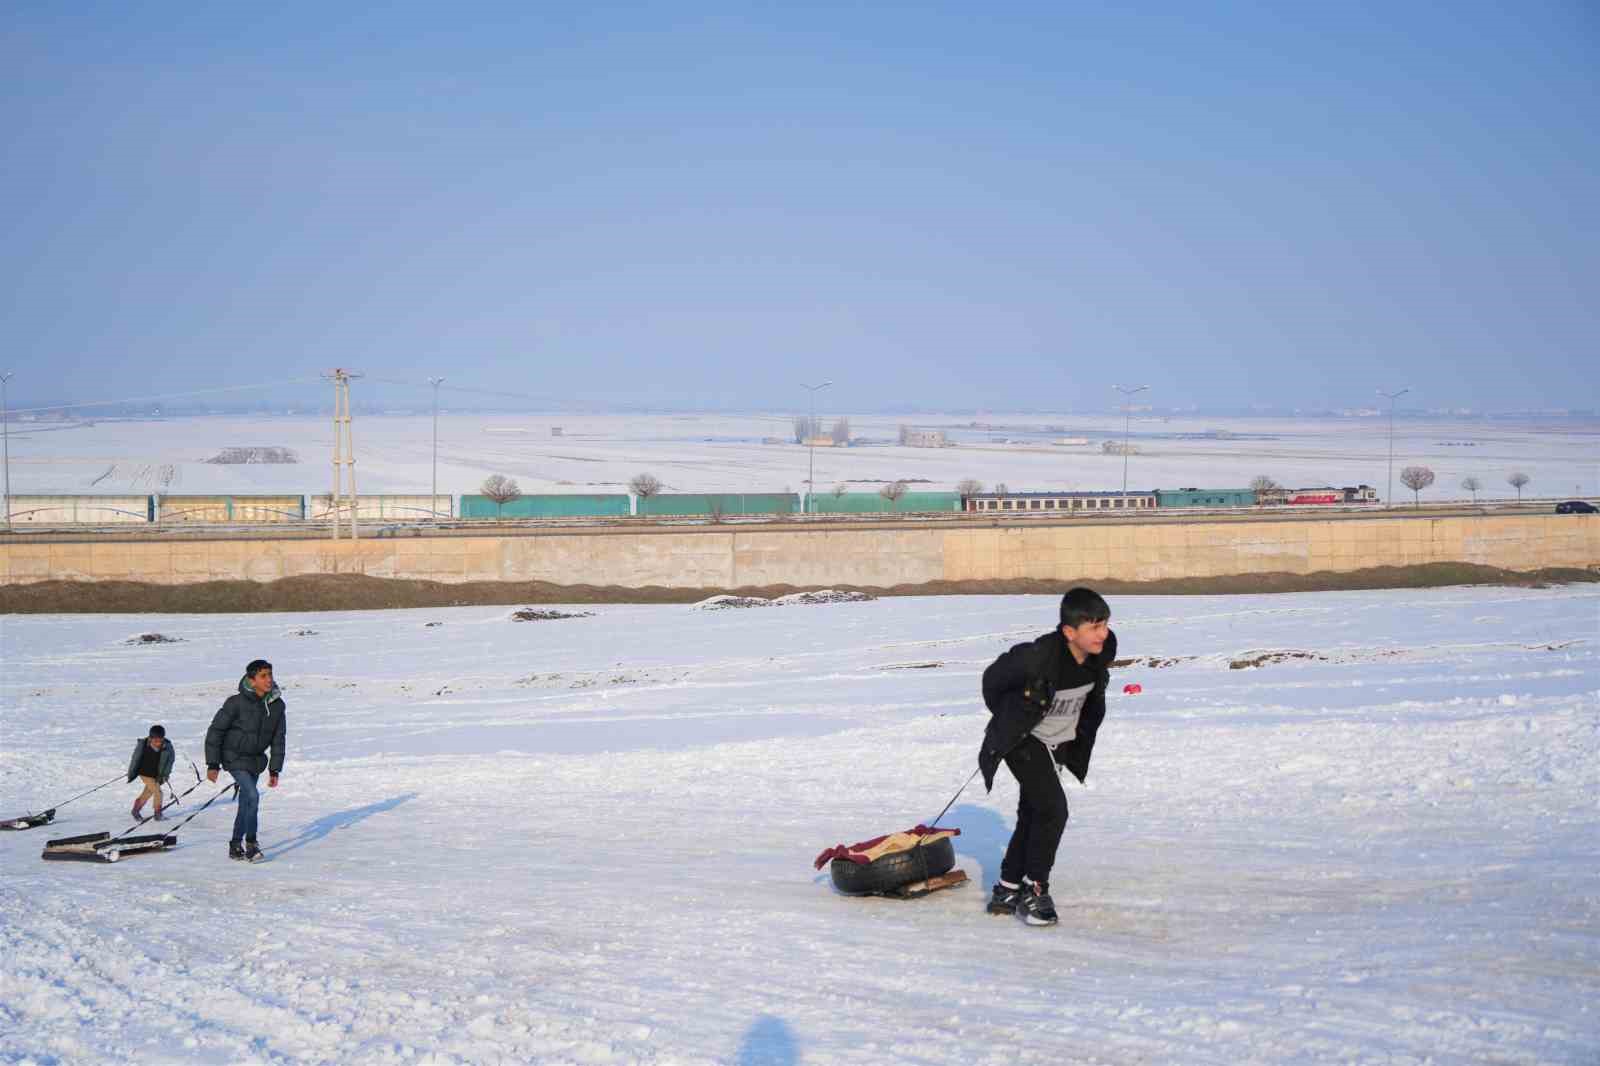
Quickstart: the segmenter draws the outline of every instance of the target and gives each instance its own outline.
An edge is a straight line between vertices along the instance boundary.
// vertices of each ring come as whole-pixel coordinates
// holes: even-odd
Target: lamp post
[[[831,385],[831,380],[815,385],[801,383],[801,387],[807,389],[809,394],[808,418],[806,438],[808,450],[808,473],[805,512],[811,514],[814,491],[814,446],[812,442],[815,435],[815,396],[816,392]]]
[[[437,504],[437,440],[438,394],[439,386],[445,379],[441,376],[427,378],[433,389],[432,443],[432,491],[430,497],[429,512],[434,521],[438,521]]]
[[[9,532],[12,528],[11,517],[11,505],[9,481],[9,420],[6,385],[14,375],[14,371],[7,371],[0,375],[0,434],[3,434],[4,472],[5,529]]]
[[[1131,424],[1131,396],[1148,389],[1148,385],[1113,385],[1114,389],[1124,395],[1125,428],[1123,456],[1124,454],[1124,465],[1122,487],[1122,506],[1126,508],[1128,469],[1129,439]]]
[[[1392,507],[1393,457],[1395,399],[1409,392],[1409,388],[1403,388],[1393,392],[1386,392],[1380,389],[1378,395],[1388,398],[1390,402],[1389,423],[1388,466],[1388,481],[1385,499],[1385,508]]]

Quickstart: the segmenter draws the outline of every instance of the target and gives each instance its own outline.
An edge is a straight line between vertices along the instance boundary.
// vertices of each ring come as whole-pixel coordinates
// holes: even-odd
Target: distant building
[[[833,447],[837,444],[831,435],[820,435],[808,438],[802,443],[809,447]]]
[[[552,426],[550,432],[551,437],[555,438],[563,436],[563,427],[559,426]]]
[[[925,448],[941,448],[949,446],[944,430],[922,429],[913,427],[901,426],[900,431],[900,442],[903,446]]]

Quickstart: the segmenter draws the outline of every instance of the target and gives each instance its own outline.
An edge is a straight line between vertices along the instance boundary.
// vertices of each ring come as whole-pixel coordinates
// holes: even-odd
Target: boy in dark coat
[[[1014,646],[986,669],[982,682],[983,697],[991,714],[978,761],[989,790],[1002,760],[1020,785],[1017,819],[988,908],[992,914],[1019,914],[1032,925],[1054,925],[1058,919],[1049,892],[1049,877],[1069,813],[1059,774],[1061,766],[1084,782],[1097,732],[1105,715],[1105,693],[1109,680],[1109,666],[1116,656],[1116,637],[1109,629],[1110,607],[1096,592],[1082,587],[1069,590],[1061,602],[1058,628],[1033,641]]]
[[[268,787],[277,788],[285,757],[286,731],[286,705],[274,681],[271,663],[260,659],[249,662],[236,694],[229,697],[216,714],[206,734],[205,745],[208,781],[216,782],[220,768],[229,771],[237,787],[238,805],[228,857],[256,862],[263,857],[256,840],[259,804],[258,778],[263,771],[269,771]]]
[[[174,749],[165,739],[165,730],[161,724],[151,725],[147,737],[136,741],[127,772],[127,779],[130,783],[137,777],[142,781],[143,790],[133,805],[131,814],[137,820],[143,820],[142,809],[147,799],[154,800],[153,817],[157,822],[163,819],[162,786],[168,781],[174,762]]]

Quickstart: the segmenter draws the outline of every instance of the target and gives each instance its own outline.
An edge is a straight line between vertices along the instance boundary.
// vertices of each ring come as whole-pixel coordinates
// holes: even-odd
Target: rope
[[[173,835],[186,824],[201,813],[217,800],[231,791],[236,792],[238,787],[236,783],[230,783],[221,789],[196,810],[190,814],[181,822],[169,829],[163,830],[161,835],[166,836]],[[114,841],[121,840],[129,836],[136,829],[142,827],[143,822],[110,839]]]

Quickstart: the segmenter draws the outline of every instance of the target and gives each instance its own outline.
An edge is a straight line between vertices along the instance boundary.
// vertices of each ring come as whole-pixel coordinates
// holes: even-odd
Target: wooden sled
[[[175,835],[153,834],[112,839],[108,831],[46,841],[41,858],[46,860],[116,863],[125,855],[166,850],[176,846],[177,840]]]

